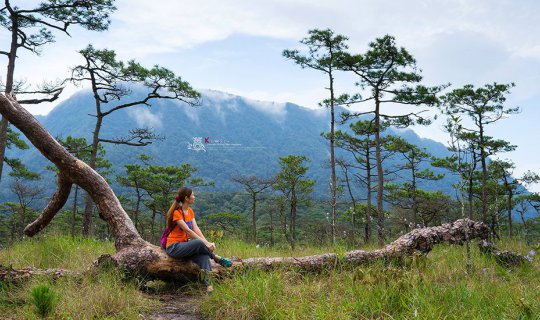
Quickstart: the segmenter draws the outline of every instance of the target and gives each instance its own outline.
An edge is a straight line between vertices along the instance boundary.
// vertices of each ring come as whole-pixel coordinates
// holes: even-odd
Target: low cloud
[[[130,117],[135,120],[138,126],[143,127],[150,127],[156,129],[162,129],[162,124],[161,115],[157,114],[152,114],[150,110],[146,109],[139,108],[136,110],[128,110],[127,112]]]

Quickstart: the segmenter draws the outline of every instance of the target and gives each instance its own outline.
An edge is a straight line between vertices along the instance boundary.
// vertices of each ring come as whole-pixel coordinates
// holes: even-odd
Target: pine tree
[[[412,105],[416,106],[423,105],[432,106],[438,102],[436,94],[442,90],[444,86],[428,87],[421,85],[422,77],[416,66],[416,61],[410,53],[404,48],[397,48],[394,37],[387,35],[370,43],[369,48],[365,53],[356,55],[346,54],[342,61],[341,69],[351,72],[358,76],[358,86],[368,93],[364,98],[360,94],[350,97],[348,103],[360,103],[373,102],[375,107],[372,111],[350,114],[347,117],[369,114],[373,116],[375,149],[378,183],[377,191],[378,237],[380,245],[385,242],[385,217],[383,205],[384,183],[384,174],[382,154],[381,129],[383,120],[388,122],[388,124],[400,127],[407,127],[415,123],[420,124],[429,124],[429,120],[422,115],[422,111],[398,115],[391,115],[382,111],[382,106],[386,104],[395,105]]]
[[[331,120],[329,138],[330,144],[331,184],[331,207],[332,229],[332,240],[335,245],[336,236],[335,224],[336,216],[336,195],[337,181],[335,167],[334,133],[335,127],[335,108],[343,99],[343,97],[336,97],[335,88],[335,75],[343,55],[343,50],[348,48],[346,42],[348,38],[342,35],[336,34],[330,29],[321,30],[315,29],[308,32],[309,36],[299,42],[307,46],[309,52],[305,55],[301,54],[298,50],[286,50],[282,53],[285,57],[292,60],[303,68],[310,68],[324,73],[328,78],[328,88],[330,97],[324,100],[320,105],[324,106],[330,110]]]

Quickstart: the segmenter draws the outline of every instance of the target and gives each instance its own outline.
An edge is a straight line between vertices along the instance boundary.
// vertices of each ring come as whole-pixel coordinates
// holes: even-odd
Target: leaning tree
[[[14,126],[18,128],[41,153],[58,168],[58,189],[51,199],[49,203],[38,218],[24,229],[24,233],[28,236],[33,236],[47,226],[56,214],[65,204],[69,196],[72,185],[76,184],[90,194],[97,206],[101,218],[106,221],[109,229],[115,238],[116,255],[107,258],[136,273],[142,273],[158,278],[182,280],[195,279],[199,272],[199,268],[194,264],[169,258],[162,249],[143,240],[112,190],[104,178],[88,165],[72,155],[56,140],[49,134],[37,120],[12,97],[0,94],[0,111]]]

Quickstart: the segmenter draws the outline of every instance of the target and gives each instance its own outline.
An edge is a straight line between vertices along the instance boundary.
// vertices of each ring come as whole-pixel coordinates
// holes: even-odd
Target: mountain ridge
[[[164,136],[164,140],[142,148],[136,147],[106,145],[106,158],[114,164],[115,175],[123,173],[125,164],[135,163],[137,154],[144,153],[153,157],[157,165],[178,165],[185,162],[199,169],[196,175],[215,182],[217,191],[235,191],[240,188],[229,179],[238,174],[246,175],[269,176],[279,172],[278,157],[293,154],[302,154],[311,159],[307,177],[317,181],[315,195],[322,198],[328,194],[327,187],[330,175],[329,168],[325,164],[329,158],[329,147],[327,141],[319,135],[330,130],[329,114],[325,109],[316,110],[303,107],[288,102],[282,103],[255,100],[215,90],[202,90],[201,106],[192,107],[182,102],[173,102],[169,100],[154,100],[151,107],[140,106],[121,110],[105,118],[100,136],[109,139],[127,135],[129,129],[144,126],[153,128],[157,134]],[[46,115],[37,117],[42,124],[56,137],[85,137],[89,142],[95,125],[94,118],[88,115],[95,112],[90,90],[81,90],[61,103]],[[411,143],[420,143],[436,156],[447,155],[446,147],[438,142],[420,137],[411,129],[389,132],[406,137]],[[19,157],[32,169],[50,177],[52,174],[44,170],[47,161],[40,155],[36,157],[37,149],[22,152],[10,150],[9,157]],[[426,184],[430,191],[440,190],[450,195],[453,178],[449,176],[443,181]],[[204,150],[195,150],[193,146],[194,138],[202,139]],[[144,94],[139,87],[133,90],[133,96]],[[338,112],[346,110],[339,108]]]

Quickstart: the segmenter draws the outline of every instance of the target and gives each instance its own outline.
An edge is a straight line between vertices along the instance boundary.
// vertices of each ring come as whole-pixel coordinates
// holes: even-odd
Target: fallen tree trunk
[[[299,258],[255,258],[243,260],[242,264],[246,266],[255,266],[267,268],[274,266],[289,265],[308,270],[315,270],[334,265],[338,263],[346,263],[352,265],[357,265],[371,262],[381,259],[387,259],[413,255],[416,251],[425,254],[431,251],[434,245],[444,242],[452,244],[462,244],[468,239],[487,239],[489,232],[488,226],[482,222],[478,222],[467,219],[461,219],[454,222],[435,227],[430,227],[413,230],[381,249],[370,251],[357,250],[348,252],[343,259],[339,259],[338,255],[334,254],[327,254],[311,256]]]
[[[167,256],[164,250],[142,239],[114,193],[108,184],[95,170],[66,151],[27,110],[20,106],[13,96],[0,95],[0,113],[21,131],[39,151],[59,169],[59,188],[41,215],[24,230],[26,235],[33,236],[47,225],[67,201],[72,184],[76,184],[88,192],[97,206],[101,218],[107,222],[108,227],[115,239],[116,255],[102,255],[95,263],[95,267],[107,263],[117,266],[148,279],[159,279],[177,281],[187,281],[196,279],[200,271],[197,265],[190,261],[173,259]],[[413,254],[417,251],[424,253],[431,251],[433,245],[443,242],[454,243],[462,243],[467,239],[487,239],[489,230],[485,223],[463,219],[437,227],[417,229],[399,238],[382,249],[371,251],[350,251],[341,261],[336,254],[329,253],[320,255],[297,258],[255,258],[236,261],[233,268],[248,267],[270,267],[278,265],[289,265],[308,270],[316,270],[339,263],[359,264],[379,259]],[[214,265],[215,271],[219,271],[219,266]]]
[[[39,269],[31,267],[24,268],[20,269],[14,269],[10,267],[7,267],[0,265],[0,282],[13,283],[26,280],[31,277],[36,276],[51,276],[55,278],[66,276],[76,277],[81,276],[81,274],[70,270],[60,269]]]

